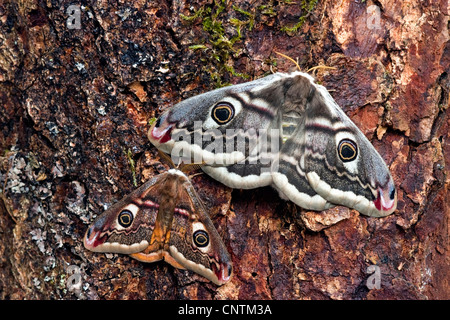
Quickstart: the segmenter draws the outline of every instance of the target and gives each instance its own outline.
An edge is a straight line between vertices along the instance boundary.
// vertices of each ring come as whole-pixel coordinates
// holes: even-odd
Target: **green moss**
[[[273,17],[277,15],[277,14],[274,7],[272,2],[268,3],[270,4],[258,6],[257,9],[261,14],[266,15],[270,17]]]
[[[151,126],[157,121],[157,118],[155,117],[153,117],[148,120],[148,125]]]
[[[132,178],[133,184],[136,188],[137,187],[136,170],[135,166],[135,162],[133,158],[133,155],[130,149],[126,150],[124,149],[123,151],[128,160],[132,174]]]
[[[202,59],[208,64],[205,67],[215,83],[216,88],[228,85],[222,81],[226,73],[239,77],[248,78],[249,76],[235,71],[234,67],[230,63],[231,58],[236,58],[241,54],[240,50],[234,45],[242,39],[242,30],[244,26],[253,28],[254,22],[254,16],[250,13],[233,6],[233,10],[242,14],[249,18],[246,20],[240,20],[236,18],[225,18],[229,16],[227,11],[228,2],[224,0],[215,0],[211,6],[201,8],[193,13],[191,16],[180,15],[185,21],[202,23],[202,29],[210,35],[204,44],[195,44],[188,47],[192,50],[202,50],[207,51],[207,58]],[[231,34],[226,32],[224,23],[233,26]]]
[[[304,14],[300,17],[298,22],[293,26],[285,26],[281,28],[282,32],[293,33],[298,31],[306,20],[317,4],[318,0],[301,0],[300,2],[292,0],[276,1],[270,0],[263,5],[252,7],[248,10],[233,4],[227,0],[214,0],[212,3],[197,10],[193,11],[192,16],[180,15],[182,19],[191,24],[201,24],[203,30],[208,33],[208,37],[204,41],[204,43],[195,43],[188,47],[192,50],[202,50],[204,53],[202,60],[205,64],[203,68],[209,74],[214,82],[216,87],[220,87],[228,84],[223,80],[230,75],[240,77],[247,79],[249,76],[243,73],[236,72],[232,62],[242,55],[242,50],[239,45],[246,35],[246,33],[252,31],[261,17],[266,16],[275,17],[280,6],[285,6],[300,5]],[[267,21],[266,17],[261,20]]]
[[[248,19],[244,21],[237,19],[231,19],[234,20],[234,24],[239,26],[239,28],[244,25],[248,25],[248,30],[250,31],[253,29],[255,22],[256,15],[255,14],[244,10],[240,8],[235,5],[233,5],[233,10],[234,10],[239,13],[240,13],[245,16],[249,18]]]
[[[195,12],[192,16],[188,16],[181,14],[180,13],[180,17],[184,20],[189,21],[193,21],[202,16],[203,14],[204,9],[202,8],[198,9],[200,10],[195,11]]]
[[[290,27],[285,26],[281,28],[281,32],[282,31],[289,33],[294,33],[298,31],[303,25],[309,15],[313,10],[317,4],[318,0],[312,0],[308,1],[306,0],[302,0],[300,5],[301,5],[302,10],[306,11],[306,13],[302,15],[299,19],[299,20],[294,26]]]
[[[205,45],[200,44],[198,45],[193,45],[189,46],[189,49],[194,50],[202,49],[206,49],[209,48]]]

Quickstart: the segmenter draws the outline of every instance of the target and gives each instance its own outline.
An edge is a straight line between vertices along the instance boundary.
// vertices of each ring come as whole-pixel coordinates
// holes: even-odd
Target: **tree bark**
[[[113,1],[84,1],[79,6],[72,1],[4,0],[0,5],[0,175],[2,198],[0,202],[0,299],[445,299],[449,298],[449,176],[450,156],[449,111],[450,75],[449,9],[447,1],[298,1],[294,3],[269,1],[144,1],[117,3]],[[160,161],[157,151],[147,140],[148,120],[182,99],[228,84],[233,84],[257,78],[275,71],[290,71],[295,65],[275,53],[280,52],[297,60],[303,71],[321,65],[335,69],[319,68],[311,72],[330,92],[337,102],[369,139],[387,162],[398,188],[398,210],[387,218],[370,218],[341,206],[320,213],[309,212],[283,200],[270,188],[243,191],[229,189],[205,175],[195,177],[193,181],[231,255],[234,266],[234,278],[221,288],[192,272],[175,269],[164,262],[144,264],[124,255],[92,253],[83,248],[82,237],[92,219],[135,188],[151,177],[167,169]]]

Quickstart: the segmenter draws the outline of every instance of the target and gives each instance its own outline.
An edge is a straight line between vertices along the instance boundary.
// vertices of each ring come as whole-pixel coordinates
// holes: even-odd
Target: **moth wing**
[[[279,133],[274,138],[272,129],[279,130],[280,124],[280,116],[279,109],[275,102],[283,98],[284,93],[282,84],[278,86],[272,84],[286,81],[285,76],[278,74],[273,75],[243,84],[218,89],[192,97],[179,103],[166,111],[150,129],[148,135],[149,139],[158,149],[171,154],[172,158],[180,157],[185,162],[204,163],[202,170],[217,180],[230,187],[235,188],[250,189],[270,185],[272,181],[270,170],[271,164],[274,157],[272,150],[276,148],[276,154],[279,150]],[[233,109],[233,117],[231,121],[221,124],[214,121],[212,112],[219,104],[224,104]]]
[[[271,165],[278,154],[279,142],[272,143],[275,139],[279,139],[278,135],[274,136],[270,136],[270,132],[266,136],[265,134],[261,135],[261,130],[259,135],[255,141],[255,147],[251,149],[250,153],[245,159],[234,164],[223,166],[211,166],[205,165],[201,167],[203,171],[216,180],[221,182],[228,187],[242,189],[251,189],[266,186],[272,184]],[[275,144],[276,148],[272,148]]]
[[[246,134],[246,130],[253,128],[269,127],[274,115],[270,102],[255,97],[254,92],[264,88],[282,77],[278,74],[273,75],[253,81],[228,87],[221,88],[192,97],[180,102],[162,114],[149,130],[148,135],[150,141],[159,149],[175,157],[190,158],[196,163],[204,162],[212,166],[221,166],[234,164],[243,160],[249,155],[250,150],[247,145],[242,144],[243,148],[237,146],[232,152],[226,147],[232,144],[237,144],[242,142],[241,138]],[[219,105],[226,105],[230,112],[230,121],[217,122],[214,111]],[[272,98],[276,99],[274,92],[267,92]]]
[[[128,254],[139,252],[148,247],[153,231],[158,210],[158,204],[153,201],[149,195],[158,192],[159,184],[159,177],[155,177],[150,180],[115,204],[95,219],[86,232],[84,239],[84,246],[89,250],[97,252],[106,252]]]
[[[315,85],[312,96],[305,112],[304,138],[304,172],[311,187],[321,196],[329,202],[353,208],[366,215],[379,217],[388,215],[396,209],[396,189],[389,171],[383,159],[365,136],[336,103],[326,89],[319,85]]]
[[[232,275],[232,262],[227,250],[194,188],[189,180],[185,180],[179,194],[179,198],[176,205],[170,236],[168,243],[168,251],[171,257],[165,257],[165,260],[172,264],[172,259],[178,264],[189,270],[193,271],[201,275],[215,283],[221,285],[229,281]]]
[[[203,171],[215,179],[232,188],[249,189],[271,185],[272,181],[271,167],[279,152],[283,137],[282,122],[282,111],[278,103],[285,100],[286,90],[292,78],[277,74],[256,81],[242,92],[234,92],[233,96],[240,102],[240,113],[231,123],[230,127],[239,133],[227,132],[225,138],[227,142],[232,141],[230,150],[243,150],[244,157],[240,161],[232,162],[222,165],[218,164],[202,166]]]
[[[304,121],[301,121],[298,125],[290,138],[286,140],[281,149],[277,160],[273,163],[272,167],[273,187],[278,190],[282,198],[290,200],[304,209],[320,211],[335,206],[319,195],[311,186],[307,179],[304,167],[305,139]]]

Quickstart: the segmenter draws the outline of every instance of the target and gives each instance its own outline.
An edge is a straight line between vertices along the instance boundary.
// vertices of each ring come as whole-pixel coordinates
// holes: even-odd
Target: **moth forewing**
[[[130,254],[142,251],[149,245],[149,241],[152,235],[159,204],[145,197],[158,180],[153,178],[137,189],[122,199],[96,218],[86,232],[84,238],[84,246],[89,250],[96,252],[110,252],[115,253]],[[129,225],[125,225],[121,219],[121,214],[128,214],[128,221]]]
[[[184,181],[179,203],[183,205],[175,209],[174,222],[174,226],[171,232],[171,237],[169,243],[170,253],[173,259],[174,259],[185,268],[196,272],[215,283],[219,285],[226,283],[231,279],[232,273],[232,262],[227,250],[211,220],[203,203],[200,199],[192,184],[186,177]]]

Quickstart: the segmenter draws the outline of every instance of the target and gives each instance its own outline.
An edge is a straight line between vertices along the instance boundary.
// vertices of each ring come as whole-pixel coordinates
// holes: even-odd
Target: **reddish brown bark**
[[[183,1],[140,1],[118,5],[113,1],[93,1],[81,10],[81,29],[70,29],[66,26],[68,1],[58,6],[50,1],[3,1],[0,5],[0,183],[4,186],[0,206],[0,299],[224,299],[449,299],[449,170],[450,162],[449,107],[450,77],[449,9],[446,1],[322,1],[308,8],[298,3],[196,1],[188,4]],[[191,272],[177,270],[163,262],[147,265],[122,255],[93,253],[84,250],[82,236],[93,217],[134,189],[128,150],[136,162],[137,184],[164,170],[156,150],[147,140],[148,120],[181,99],[213,89],[217,83],[235,83],[245,81],[230,70],[256,78],[272,70],[285,71],[292,69],[292,62],[277,56],[276,51],[297,59],[304,70],[321,64],[336,68],[315,70],[316,78],[329,89],[336,101],[369,138],[388,164],[398,188],[398,211],[386,218],[369,218],[346,208],[338,207],[322,213],[308,212],[280,199],[275,191],[269,188],[243,191],[229,189],[205,175],[194,177],[194,183],[228,248],[235,267],[234,279],[220,288]],[[381,271],[380,289],[369,289],[367,267],[377,264]],[[69,291],[68,281],[81,284],[79,290]],[[300,18],[305,21],[296,31],[283,28],[295,26]],[[373,4],[379,11],[379,20],[373,20]],[[80,279],[70,278],[74,270],[79,271]]]

